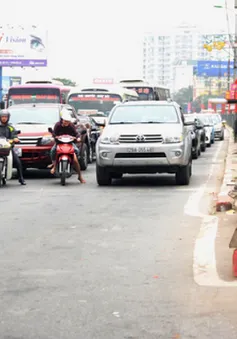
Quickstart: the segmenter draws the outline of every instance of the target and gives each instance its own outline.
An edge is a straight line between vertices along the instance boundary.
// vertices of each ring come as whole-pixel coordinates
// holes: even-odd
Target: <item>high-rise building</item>
[[[160,32],[156,34],[152,33],[148,33],[144,36],[143,47],[143,78],[149,82],[154,82],[164,86],[168,86],[173,92],[178,90],[178,87],[185,87],[187,83],[190,83],[190,64],[191,64],[199,60],[228,60],[231,50],[229,49],[227,43],[223,50],[214,49],[210,52],[204,48],[204,45],[212,42],[224,40],[228,42],[229,37],[226,33],[220,32],[217,34],[204,34],[195,26],[194,26],[185,23],[167,32]],[[177,76],[177,71],[179,74],[179,84],[175,79]],[[183,74],[183,85],[182,83],[180,74]],[[182,73],[180,73],[180,65],[182,65]],[[187,70],[185,70],[185,63],[187,66]]]

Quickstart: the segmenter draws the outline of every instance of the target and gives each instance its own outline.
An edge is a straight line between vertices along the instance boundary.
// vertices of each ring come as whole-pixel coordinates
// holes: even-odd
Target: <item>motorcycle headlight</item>
[[[102,135],[100,142],[103,144],[119,144],[119,136],[113,136],[109,137],[107,136],[103,137]]]
[[[54,142],[54,138],[50,136],[45,136],[41,139],[40,144],[42,145],[46,145],[50,144]]]
[[[179,136],[175,136],[165,137],[164,139],[164,143],[179,143],[183,141],[183,136],[181,135]]]

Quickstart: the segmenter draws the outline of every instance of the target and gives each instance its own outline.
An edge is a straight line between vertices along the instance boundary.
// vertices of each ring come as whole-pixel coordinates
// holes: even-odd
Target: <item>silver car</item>
[[[212,122],[214,125],[214,132],[215,138],[219,139],[220,140],[224,140],[224,130],[225,130],[223,125],[221,115],[216,113],[211,113],[213,114],[208,114],[208,115],[212,121]]]
[[[185,123],[183,115],[178,104],[174,102],[160,101],[132,101],[116,105],[112,110],[106,126],[97,142],[96,149],[96,169],[97,183],[100,185],[110,185],[113,178],[121,178],[124,173],[175,173],[177,184],[188,186],[192,170],[192,139],[190,130],[187,126],[193,124],[189,122]]]

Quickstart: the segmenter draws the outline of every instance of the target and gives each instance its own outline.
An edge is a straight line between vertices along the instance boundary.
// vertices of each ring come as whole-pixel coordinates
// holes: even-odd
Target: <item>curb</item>
[[[224,173],[222,185],[219,193],[217,196],[216,207],[216,211],[224,211],[232,209],[232,207],[234,200],[229,195],[229,193],[231,189],[229,185],[228,185],[232,180],[233,179],[231,166],[232,168],[232,147],[234,143],[233,130],[231,127],[227,126],[226,127],[227,130],[228,128],[229,134],[228,151],[225,160],[225,171]]]

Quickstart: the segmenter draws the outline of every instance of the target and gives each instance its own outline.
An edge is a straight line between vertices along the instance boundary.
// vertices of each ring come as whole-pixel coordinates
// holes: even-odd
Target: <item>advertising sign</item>
[[[197,64],[196,69],[195,67],[194,71],[198,77],[227,77],[228,75],[228,61],[198,61]],[[233,62],[232,60],[230,63],[230,76],[233,76],[233,65],[234,67]]]
[[[93,81],[94,84],[114,84],[114,79],[112,78],[94,78]]]
[[[14,27],[8,26],[0,28],[0,67],[47,67],[47,32],[35,26],[23,27],[18,26]]]

